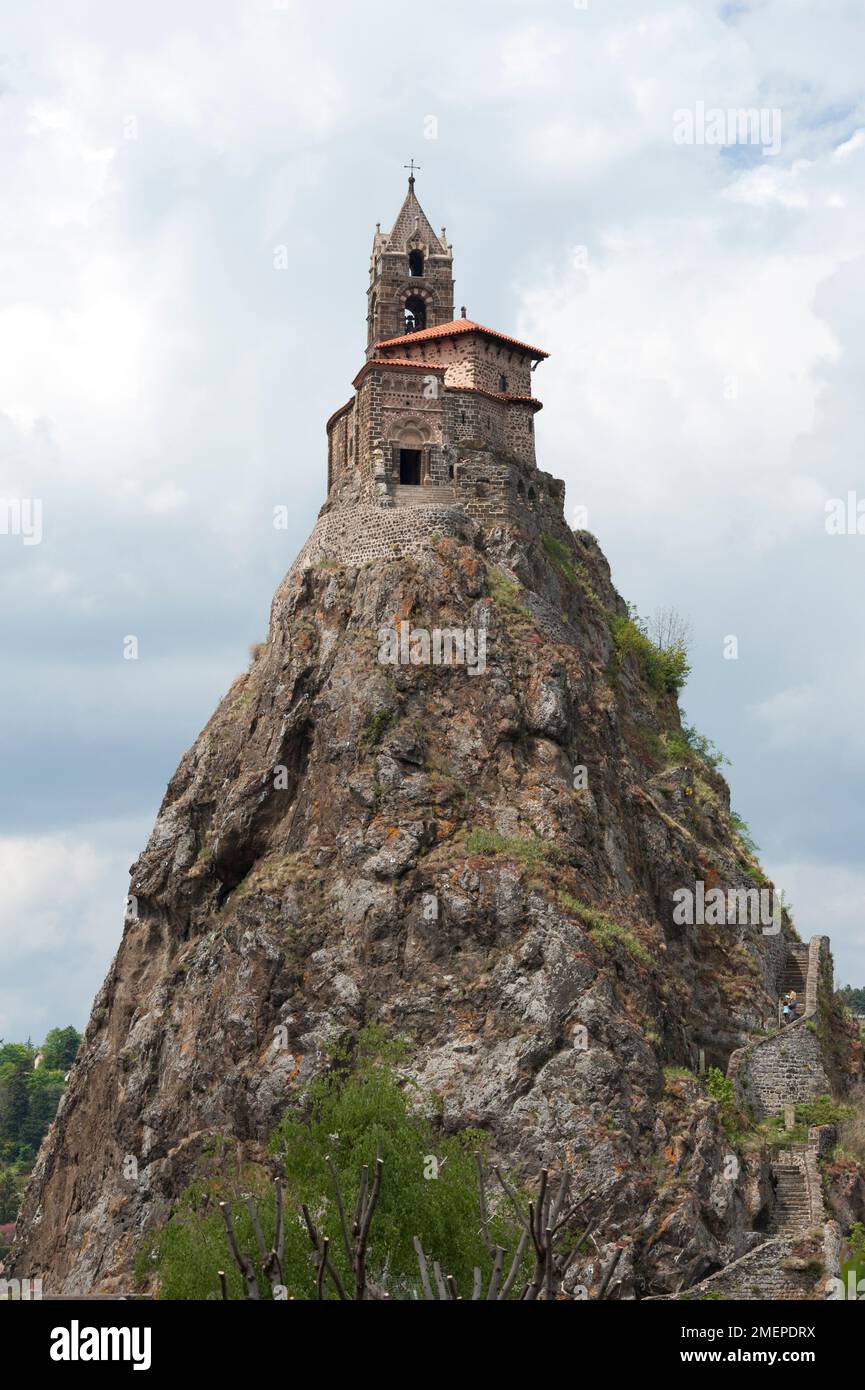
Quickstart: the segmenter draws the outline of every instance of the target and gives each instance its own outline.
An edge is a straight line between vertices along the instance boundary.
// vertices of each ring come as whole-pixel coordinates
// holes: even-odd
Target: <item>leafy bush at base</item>
[[[455,1136],[441,1136],[429,1118],[410,1109],[417,1092],[398,1078],[394,1065],[402,1058],[399,1044],[385,1041],[378,1028],[367,1028],[355,1041],[355,1049],[334,1054],[332,1070],[310,1084],[304,1107],[291,1108],[273,1135],[268,1148],[284,1172],[286,1191],[284,1282],[290,1297],[307,1300],[316,1297],[310,1242],[298,1208],[305,1201],[320,1229],[329,1237],[331,1258],[341,1276],[348,1275],[333,1188],[326,1161],[329,1154],[338,1172],[344,1203],[351,1219],[363,1164],[373,1173],[378,1150],[385,1161],[381,1197],[372,1223],[368,1263],[370,1277],[397,1299],[412,1299],[420,1294],[419,1273],[412,1237],[419,1235],[429,1258],[454,1277],[463,1296],[470,1296],[475,1265],[489,1278],[490,1261],[481,1239],[474,1151],[484,1149],[488,1136],[469,1129]],[[233,1171],[232,1150],[225,1144],[208,1157],[210,1173],[189,1187],[159,1237],[144,1241],[135,1264],[139,1278],[156,1269],[162,1299],[219,1298],[218,1269],[226,1270],[231,1298],[244,1297],[242,1280],[230,1257],[218,1200],[230,1200],[240,1247],[252,1256],[256,1240],[241,1196],[253,1193],[267,1242],[274,1240],[275,1208],[270,1179],[259,1166]],[[492,1219],[492,1237],[513,1253],[518,1237],[509,1213]],[[267,1279],[259,1278],[262,1295],[269,1297]]]
[[[854,1223],[847,1237],[850,1257],[848,1261],[843,1264],[840,1276],[846,1291],[852,1286],[858,1286],[859,1282],[865,1279],[865,1226],[861,1223]],[[855,1276],[855,1282],[851,1279],[851,1275]]]

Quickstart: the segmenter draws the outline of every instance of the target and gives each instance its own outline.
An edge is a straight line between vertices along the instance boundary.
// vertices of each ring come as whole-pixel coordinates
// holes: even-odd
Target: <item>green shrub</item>
[[[723,765],[729,765],[729,760],[717,747],[712,740],[698,732],[695,727],[687,723],[683,711],[681,729],[668,732],[665,736],[665,742],[671,755],[679,757],[684,761],[692,761],[695,757],[714,772],[718,772]]]
[[[306,1202],[321,1232],[330,1238],[330,1256],[343,1279],[349,1277],[327,1157],[334,1161],[346,1209],[353,1212],[362,1166],[373,1168],[379,1153],[385,1164],[381,1195],[371,1229],[368,1259],[369,1276],[400,1300],[419,1296],[419,1272],[412,1238],[419,1234],[428,1255],[454,1276],[464,1297],[470,1293],[474,1268],[479,1266],[488,1280],[492,1263],[481,1240],[474,1152],[486,1148],[487,1136],[472,1129],[445,1138],[427,1116],[412,1107],[422,1099],[400,1079],[394,1067],[404,1055],[400,1043],[386,1040],[380,1030],[370,1026],[350,1046],[333,1052],[331,1070],[310,1084],[304,1105],[291,1108],[271,1138],[269,1150],[283,1168],[287,1198],[283,1278],[290,1298],[315,1298],[311,1244],[297,1209]],[[250,1218],[240,1197],[252,1192],[267,1243],[273,1240],[276,1207],[268,1179],[261,1168],[226,1177],[226,1154],[217,1152],[215,1173],[191,1185],[158,1238],[144,1242],[135,1265],[139,1278],[155,1268],[163,1299],[208,1299],[220,1297],[217,1270],[226,1270],[231,1298],[243,1298],[242,1279],[229,1255],[218,1199],[230,1199],[240,1248],[252,1257],[256,1244]],[[491,1216],[491,1238],[513,1252],[519,1236],[508,1212]],[[269,1286],[255,1260],[263,1297],[270,1297]]]
[[[690,671],[686,647],[676,646],[665,650],[656,645],[647,634],[643,620],[631,609],[628,617],[613,615],[609,617],[610,628],[615,645],[614,675],[618,670],[625,658],[631,653],[636,657],[641,675],[648,686],[659,694],[678,694],[686,682]]]
[[[671,1065],[663,1067],[663,1074],[666,1082],[670,1082],[680,1079],[696,1080],[694,1072],[685,1067]]]
[[[384,736],[396,721],[398,717],[398,713],[394,707],[382,707],[368,719],[361,733],[360,743],[364,750],[369,751],[378,746]]]
[[[852,1225],[847,1237],[849,1252],[849,1259],[843,1264],[840,1275],[846,1292],[851,1286],[856,1287],[860,1281],[865,1280],[865,1225],[858,1222]],[[851,1279],[851,1275],[855,1276],[855,1281]]]
[[[507,577],[495,567],[489,567],[487,574],[487,585],[488,591],[502,617],[508,617],[520,623],[532,618],[531,612],[520,600],[522,590],[520,585]]]
[[[735,1107],[735,1089],[733,1081],[729,1078],[718,1068],[710,1067],[707,1073],[706,1083],[708,1094],[720,1103],[721,1111],[727,1113],[732,1112]]]
[[[838,1125],[851,1116],[853,1112],[850,1106],[842,1105],[835,1101],[828,1095],[822,1095],[811,1101],[796,1105],[796,1122],[808,1127],[833,1124]]]
[[[756,843],[747,824],[736,812],[730,811],[730,824],[736,836],[749,856],[756,859],[761,849]]]
[[[572,584],[576,585],[580,584],[580,577],[567,547],[564,543],[546,532],[542,537],[543,550],[555,569]]]
[[[474,854],[511,858],[525,868],[536,868],[543,862],[560,862],[565,858],[558,846],[542,840],[538,837],[505,837],[493,832],[478,829],[470,832],[467,839],[467,848],[469,853]]]
[[[648,967],[654,963],[651,954],[633,932],[615,921],[607,915],[583,903],[564,892],[560,892],[558,896],[563,906],[577,914],[588,928],[592,938],[607,950],[612,950],[617,946],[622,946],[635,960]]]

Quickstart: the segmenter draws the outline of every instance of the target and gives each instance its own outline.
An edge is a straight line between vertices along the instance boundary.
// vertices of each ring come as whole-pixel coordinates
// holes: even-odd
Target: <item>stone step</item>
[[[772,1168],[775,1190],[775,1204],[768,1227],[770,1234],[787,1234],[809,1226],[811,1212],[804,1171],[800,1165],[787,1159],[774,1162]]]
[[[453,505],[456,501],[456,493],[452,487],[397,484],[393,489],[393,496],[398,505],[418,506],[427,505]]]

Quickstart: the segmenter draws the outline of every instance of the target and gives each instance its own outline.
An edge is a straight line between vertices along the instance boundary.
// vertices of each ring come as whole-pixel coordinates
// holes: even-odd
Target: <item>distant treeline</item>
[[[861,1015],[865,1014],[865,986],[858,989],[846,984],[838,993],[843,1003],[855,1014]]]
[[[72,1027],[52,1029],[38,1048],[31,1043],[7,1043],[0,1040],[0,1259],[8,1242],[8,1226],[16,1220],[23,1188],[36,1157],[42,1140],[55,1115],[65,1084],[65,1077],[75,1057],[82,1036]]]

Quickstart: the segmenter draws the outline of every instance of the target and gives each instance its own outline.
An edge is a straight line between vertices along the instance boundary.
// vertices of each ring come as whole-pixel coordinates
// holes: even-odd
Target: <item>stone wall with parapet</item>
[[[829,1223],[827,1227],[816,1227],[811,1231],[772,1238],[758,1246],[727,1267],[676,1296],[683,1301],[700,1300],[712,1295],[735,1301],[805,1300],[817,1298],[827,1276],[834,1276],[837,1272],[837,1260]]]
[[[346,566],[360,566],[367,563],[401,558],[414,552],[419,546],[432,544],[443,536],[453,536],[470,542],[474,539],[477,528],[461,508],[437,504],[401,508],[362,505],[330,511],[320,517],[309,539],[292,567],[294,571],[307,570],[328,559]]]
[[[804,1016],[774,1035],[751,1044],[734,1053],[730,1060],[728,1075],[735,1082],[739,1094],[758,1120],[782,1112],[785,1106],[806,1102],[832,1090],[829,1074],[829,1059],[824,1055],[819,1024],[826,1004],[827,975],[831,983],[831,959],[829,938],[815,935],[810,941],[806,985]]]

